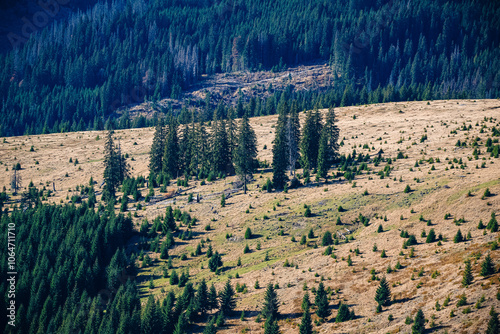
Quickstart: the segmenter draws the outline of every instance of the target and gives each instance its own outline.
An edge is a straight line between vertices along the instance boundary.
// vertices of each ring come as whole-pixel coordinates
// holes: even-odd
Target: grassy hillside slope
[[[351,182],[337,178],[327,184],[314,182],[286,193],[261,191],[262,186],[272,174],[270,169],[258,170],[246,196],[240,191],[227,195],[225,207],[221,207],[221,194],[230,192],[235,177],[202,183],[193,179],[180,195],[135,211],[135,203],[129,203],[137,229],[145,218],[150,222],[170,205],[189,212],[199,222],[192,228],[194,239],[178,242],[171,253],[175,270],[179,273],[188,268],[191,281],[196,283],[203,278],[221,288],[229,276],[234,284],[247,284],[247,293],[237,293],[237,311],[220,333],[263,332],[263,323],[254,321],[262,306],[264,288],[270,282],[279,285],[278,293],[282,318],[279,323],[283,333],[298,333],[305,285],[314,301],[312,291],[322,279],[330,293],[331,314],[325,323],[314,326],[319,333],[385,333],[410,332],[411,325],[405,324],[406,316],[414,317],[419,307],[424,311],[427,329],[433,323],[436,332],[485,332],[491,306],[500,309],[498,297],[500,274],[483,277],[478,274],[485,256],[490,252],[497,269],[500,259],[499,250],[492,250],[500,235],[478,227],[479,220],[487,225],[493,214],[499,221],[500,195],[500,160],[490,156],[485,146],[487,138],[500,139],[492,135],[493,127],[500,128],[500,100],[450,100],[445,101],[390,103],[336,109],[342,142],[341,153],[369,154],[372,160],[382,148],[384,160],[376,166],[373,162]],[[104,132],[79,132],[73,133],[7,138],[0,146],[0,161],[5,172],[0,175],[0,185],[8,189],[12,166],[19,161],[24,187],[31,181],[37,186],[51,188],[55,182],[56,193],[49,201],[68,201],[74,193],[77,185],[88,184],[90,177],[97,181],[97,190],[102,181]],[[133,176],[148,174],[148,155],[154,129],[117,130],[123,154],[128,153]],[[148,253],[154,261],[152,266],[141,268],[137,280],[144,298],[151,294],[162,298],[171,289],[180,293],[180,287],[170,287],[168,278],[161,278],[166,260],[159,260],[159,253]],[[250,119],[258,138],[258,159],[271,161],[276,115]],[[201,256],[191,256],[200,240],[208,237],[213,248],[221,253],[225,268],[219,276],[207,270],[206,245]],[[379,283],[371,278],[384,277],[390,282],[394,303],[376,315],[374,295]],[[334,319],[340,300],[356,312],[356,320],[338,324]],[[333,256],[326,256],[320,241],[325,231],[339,235],[340,244],[333,246]],[[474,281],[467,289],[461,286],[465,259],[471,259]],[[402,230],[415,235],[419,244],[402,249]],[[432,229],[444,239],[440,242],[426,243],[422,233]],[[452,241],[459,228],[465,237],[470,231],[471,239],[458,244]],[[202,195],[201,201],[188,203],[189,193]],[[298,241],[311,230],[315,235],[303,245]],[[477,136],[480,154],[475,159],[473,143]],[[467,297],[466,306],[456,306],[461,294]],[[304,204],[311,207],[312,217],[304,217]],[[244,235],[248,226],[255,235],[246,241]],[[360,215],[370,219],[366,227],[360,221]],[[386,168],[392,170],[382,178],[378,173]],[[246,318],[242,322],[239,316],[244,309]],[[248,244],[251,252],[244,254],[243,249]],[[130,247],[136,247],[139,240],[132,240]],[[492,196],[483,196],[487,187]],[[467,146],[456,146],[458,139]],[[448,296],[450,305],[442,307]],[[475,305],[485,295],[480,307]],[[441,311],[436,309],[436,301],[441,305]],[[405,158],[396,159],[400,151]],[[352,240],[344,241],[341,234]],[[153,276],[154,288],[149,287]],[[254,288],[257,280],[261,289]],[[346,262],[350,255],[352,266]],[[172,183],[169,190],[178,188]],[[380,224],[384,232],[377,232]],[[380,257],[384,249],[387,257]]]

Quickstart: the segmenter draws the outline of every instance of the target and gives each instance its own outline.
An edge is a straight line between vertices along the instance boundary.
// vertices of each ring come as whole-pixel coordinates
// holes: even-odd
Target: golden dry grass
[[[243,324],[237,315],[221,333],[236,333],[247,327],[249,333],[261,333],[263,323],[255,323],[255,314],[261,307],[264,288],[270,282],[279,284],[280,311],[284,316],[280,323],[282,333],[298,333],[304,282],[309,288],[316,287],[323,276],[326,286],[340,291],[331,296],[332,316],[336,315],[336,307],[341,299],[355,310],[358,319],[337,325],[329,318],[327,322],[314,328],[320,333],[406,333],[412,330],[404,321],[421,307],[430,323],[432,314],[439,332],[484,332],[490,306],[500,309],[496,294],[499,287],[499,273],[487,279],[479,276],[480,265],[492,242],[498,239],[498,233],[484,233],[476,228],[480,219],[487,225],[492,211],[500,211],[500,160],[488,157],[484,144],[493,126],[499,126],[500,100],[451,100],[446,101],[389,103],[336,109],[343,142],[341,153],[349,154],[354,150],[373,156],[382,148],[385,156],[395,158],[400,149],[409,159],[399,159],[392,163],[394,169],[388,178],[380,179],[376,172],[384,168],[385,162],[376,167],[370,164],[371,174],[365,172],[354,180],[357,185],[343,181],[302,187],[285,193],[261,192],[259,186],[272,176],[270,172],[257,173],[247,195],[238,192],[226,200],[226,207],[220,208],[220,196],[209,196],[231,187],[232,177],[201,186],[199,181],[190,180],[190,192],[206,197],[199,203],[187,203],[187,195],[177,197],[175,204],[199,219],[199,224],[192,229],[200,235],[171,250],[172,255],[188,254],[188,261],[173,260],[177,271],[189,266],[193,282],[205,278],[220,288],[229,275],[239,274],[240,278],[231,280],[248,286],[248,294],[238,294],[238,311],[244,310],[249,317]],[[0,174],[0,184],[8,189],[12,165],[19,161],[22,166],[21,174],[24,187],[32,180],[36,186],[46,185],[50,190],[54,181],[57,192],[50,200],[67,202],[76,185],[87,184],[91,176],[98,184],[102,183],[104,132],[80,132],[74,133],[6,138],[6,143],[0,143],[0,162],[10,170]],[[116,130],[124,153],[128,153],[133,175],[147,175],[148,152],[152,141],[153,129]],[[343,230],[347,227],[354,232],[355,240],[334,247],[337,259],[322,255],[324,247],[313,248],[299,245],[298,240],[312,227],[317,237],[314,241],[319,245],[323,231]],[[276,115],[250,119],[258,138],[259,160],[271,161]],[[207,257],[191,258],[190,253],[201,239],[208,237],[221,253],[227,270],[219,277],[207,271]],[[387,275],[397,302],[375,315],[374,297],[378,282],[369,282],[371,268],[380,276]],[[155,270],[158,278],[162,260],[158,260],[154,267],[141,269],[138,278],[143,296],[151,292],[161,297],[171,288],[166,279],[157,279],[153,291],[147,289],[149,275]],[[475,282],[468,289],[461,286],[463,260],[479,253],[479,260],[472,259]],[[415,246],[415,258],[408,258],[408,248],[399,256],[403,240],[399,235],[402,228],[416,235],[419,244]],[[138,225],[145,218],[151,219],[164,213],[166,203],[146,207],[134,220]],[[437,243],[425,244],[420,232],[431,228],[448,239],[439,247]],[[457,139],[469,142],[478,135],[481,140],[479,161],[472,157],[473,147],[456,148]],[[456,307],[457,297],[465,291],[472,313],[462,314],[463,307]],[[452,240],[459,227],[465,236],[470,230],[472,240],[455,245]],[[353,222],[360,213],[372,219],[368,227]],[[441,160],[431,172],[431,165],[427,161],[414,168],[415,161],[432,158]],[[433,308],[437,300],[442,305],[447,295],[451,297],[450,305],[439,312]],[[248,226],[260,237],[244,241],[243,233]],[[303,203],[311,205],[314,216],[309,218],[303,216]],[[389,274],[385,273],[387,266],[394,267],[399,259],[404,268]],[[486,299],[480,310],[473,307],[483,293]],[[495,196],[482,200],[482,195],[487,186]],[[461,169],[457,163],[448,164],[454,159],[461,159],[467,166]],[[490,252],[497,265],[500,257],[497,250]],[[432,227],[419,220],[420,215],[432,221]],[[457,227],[452,220],[463,218],[466,222]],[[402,192],[407,184],[413,190],[409,195]],[[344,260],[350,255],[354,265],[349,267]],[[242,254],[246,242],[253,252]],[[334,226],[338,216],[346,226]],[[298,267],[283,267],[285,259]],[[213,230],[205,233],[204,226],[210,222]],[[471,130],[461,131],[462,124],[473,126]],[[348,211],[340,213],[336,210],[340,204]],[[79,161],[78,166],[68,162],[70,157]],[[382,248],[387,252],[388,258],[380,258]],[[265,252],[269,252],[270,261],[263,262]],[[383,225],[384,233],[376,233],[379,224]],[[238,256],[242,261],[242,267],[235,267]],[[359,257],[350,251],[357,248],[361,251]],[[431,273],[437,270],[440,275],[431,279]],[[451,213],[451,218],[444,221],[444,213]],[[257,279],[262,289],[253,289]],[[371,251],[375,242],[379,248],[377,252]],[[226,233],[231,233],[234,237],[226,241]],[[388,314],[394,315],[394,321],[388,322]],[[423,277],[416,275],[423,266]],[[449,318],[452,308],[456,316]],[[262,250],[255,250],[259,241]],[[298,242],[289,241],[293,235]],[[425,133],[428,139],[420,142]],[[367,189],[369,196],[361,195]],[[485,124],[484,134],[479,132]],[[365,143],[370,149],[362,149]],[[469,189],[473,196],[467,197]]]

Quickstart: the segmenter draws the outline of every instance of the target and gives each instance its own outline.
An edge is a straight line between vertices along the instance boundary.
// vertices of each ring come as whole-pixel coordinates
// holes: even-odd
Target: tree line
[[[245,113],[238,126],[234,118],[233,108],[229,108],[227,114],[224,106],[220,105],[208,127],[203,121],[197,122],[193,113],[192,122],[179,128],[178,120],[173,117],[167,119],[165,124],[161,118],[156,126],[150,153],[150,180],[152,185],[168,185],[170,180],[184,175],[185,183],[193,175],[200,179],[208,178],[209,180],[236,173],[241,176],[241,180],[246,184],[247,177],[251,175],[258,166],[257,158],[257,142],[255,133],[249,122],[248,118]]]
[[[255,133],[245,112],[238,127],[234,119],[234,109],[229,106],[227,114],[221,104],[214,114],[208,130],[204,122],[196,122],[193,114],[191,123],[183,125],[180,129],[176,118],[168,118],[166,126],[161,118],[156,126],[149,159],[150,179],[152,186],[168,185],[171,179],[183,177],[186,184],[193,175],[198,179],[212,179],[237,173],[244,184],[245,193],[247,180],[259,165],[257,158],[257,142]],[[284,189],[289,179],[286,172],[292,176],[296,185],[298,180],[295,176],[295,168],[303,168],[305,178],[312,172],[316,173],[318,178],[326,179],[328,171],[332,164],[339,161],[339,130],[334,110],[329,108],[323,124],[321,112],[317,109],[306,112],[304,127],[301,132],[298,105],[295,101],[290,106],[284,98],[278,106],[278,117],[273,145],[273,158],[272,162],[273,174],[272,188]],[[226,114],[226,118],[219,117]],[[259,162],[263,166],[265,162]]]
[[[275,138],[273,142],[273,158],[272,162],[273,174],[272,186],[276,189],[286,189],[288,180],[286,173],[288,170],[293,177],[292,182],[292,186],[300,183],[295,176],[295,169],[299,167],[303,169],[303,176],[308,178],[311,172],[316,173],[317,179],[321,178],[326,179],[328,171],[332,164],[340,159],[338,154],[339,146],[338,142],[339,134],[339,129],[336,123],[336,119],[334,109],[330,108],[326,115],[325,123],[323,125],[321,113],[318,109],[307,111],[304,126],[301,132],[300,127],[297,105],[293,102],[290,108],[285,100],[279,108],[279,114],[276,126]]]

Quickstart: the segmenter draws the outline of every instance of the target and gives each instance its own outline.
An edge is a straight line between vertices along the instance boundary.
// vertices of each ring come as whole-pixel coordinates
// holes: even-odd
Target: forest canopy
[[[75,13],[68,19],[57,23],[32,36],[24,46],[0,55],[0,93],[2,97],[0,135],[4,136],[104,128],[106,121],[117,117],[116,110],[120,106],[165,98],[182,98],[182,92],[203,75],[223,72],[267,70],[279,71],[291,66],[314,60],[328,62],[336,76],[331,88],[319,97],[312,92],[301,96],[307,108],[315,104],[324,107],[403,100],[447,98],[492,98],[500,96],[500,8],[497,1],[458,2],[425,0],[417,2],[350,0],[347,6],[343,1],[254,1],[179,1],[169,0],[143,1],[114,0],[100,2],[88,11]],[[124,120],[118,127],[144,126],[149,124]],[[290,93],[289,98],[300,98]],[[269,101],[258,101],[263,106]]]

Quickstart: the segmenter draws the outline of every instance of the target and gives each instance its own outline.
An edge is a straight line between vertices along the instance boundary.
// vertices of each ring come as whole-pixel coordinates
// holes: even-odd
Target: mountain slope
[[[500,256],[492,247],[500,235],[477,227],[480,219],[486,226],[500,205],[500,166],[498,158],[491,157],[485,146],[488,138],[498,140],[499,100],[452,100],[446,101],[392,103],[336,109],[343,142],[340,153],[351,154],[354,149],[370,156],[367,168],[350,183],[341,176],[328,184],[315,183],[283,193],[261,191],[262,185],[271,174],[267,168],[256,174],[247,195],[231,191],[233,177],[204,184],[193,179],[180,196],[149,205],[141,200],[144,210],[135,211],[133,202],[129,204],[136,230],[146,217],[151,222],[170,205],[187,211],[199,221],[192,228],[194,238],[180,241],[170,252],[175,270],[179,273],[189,268],[190,280],[196,283],[205,278],[220,290],[228,277],[232,277],[232,284],[246,284],[248,293],[237,293],[236,315],[228,319],[228,326],[222,328],[221,333],[233,333],[246,329],[261,333],[263,323],[254,322],[262,306],[263,288],[270,282],[278,285],[279,309],[283,316],[279,323],[282,332],[297,332],[301,314],[300,306],[305,282],[313,301],[312,287],[316,289],[322,277],[330,295],[331,314],[325,323],[313,327],[319,332],[338,333],[409,332],[411,325],[405,324],[406,316],[414,316],[421,307],[427,319],[426,327],[433,323],[438,330],[453,332],[484,332],[490,307],[500,308],[500,303],[496,296],[499,286],[499,273],[484,278],[479,275],[481,264],[489,252],[497,269]],[[0,145],[0,160],[7,168],[20,161],[23,183],[49,184],[55,179],[57,192],[48,201],[67,201],[66,196],[74,194],[76,184],[87,184],[91,175],[100,185],[102,178],[102,140],[103,132],[79,132],[73,133],[10,138]],[[117,130],[123,152],[131,156],[132,175],[146,174],[153,129]],[[151,293],[161,301],[170,290],[180,294],[181,289],[160,276],[167,261],[159,259],[159,253],[145,251],[153,260],[152,266],[141,267],[136,278],[143,301]],[[270,161],[276,115],[251,119],[258,138],[259,159]],[[224,267],[220,276],[207,270],[207,257],[190,255],[201,240],[207,237],[214,250],[221,251]],[[379,281],[372,281],[372,268],[377,278],[387,276],[394,301],[379,314],[375,313],[375,292]],[[340,244],[332,246],[335,257],[322,255],[326,248],[321,246],[322,237],[327,230],[339,236]],[[356,313],[356,319],[343,323],[334,322],[340,300]],[[465,259],[471,259],[474,279],[470,287],[461,287]],[[422,231],[429,233],[431,228],[443,236],[442,244],[425,242]],[[416,236],[418,243],[403,249],[402,230]],[[470,231],[471,240],[454,244],[453,239],[459,228],[465,238]],[[302,246],[299,241],[311,228],[315,236]],[[188,193],[201,195],[201,201],[188,203]],[[456,306],[461,293],[467,296],[466,306]],[[255,235],[246,241],[243,235],[248,226]],[[304,217],[304,203],[311,207],[312,217]],[[222,190],[228,194],[225,207],[220,207]],[[0,184],[8,185],[8,172],[0,177]],[[383,160],[377,165],[374,161],[381,148]],[[361,216],[370,219],[366,227],[360,222]],[[245,310],[246,321],[239,321],[239,313]],[[479,308],[474,307],[483,294],[485,299]],[[252,252],[242,253],[246,243]],[[340,235],[354,238],[346,243]],[[479,149],[478,159],[473,156],[475,148]],[[492,195],[483,197],[487,187]],[[439,312],[435,307],[437,300],[442,308]],[[201,333],[200,326],[189,329]],[[148,286],[152,276],[155,288]],[[442,306],[449,295],[449,306]],[[258,279],[261,289],[253,287]],[[138,247],[134,240],[128,247]],[[388,257],[380,257],[383,249]],[[178,188],[172,183],[168,190]],[[350,255],[352,267],[346,262]],[[414,257],[409,256],[413,246]],[[395,319],[388,321],[389,313]],[[394,270],[399,261],[401,268]],[[396,158],[400,151],[404,157]],[[387,272],[389,264],[393,271]],[[380,224],[383,231],[377,232]],[[267,252],[269,260],[264,261]]]

